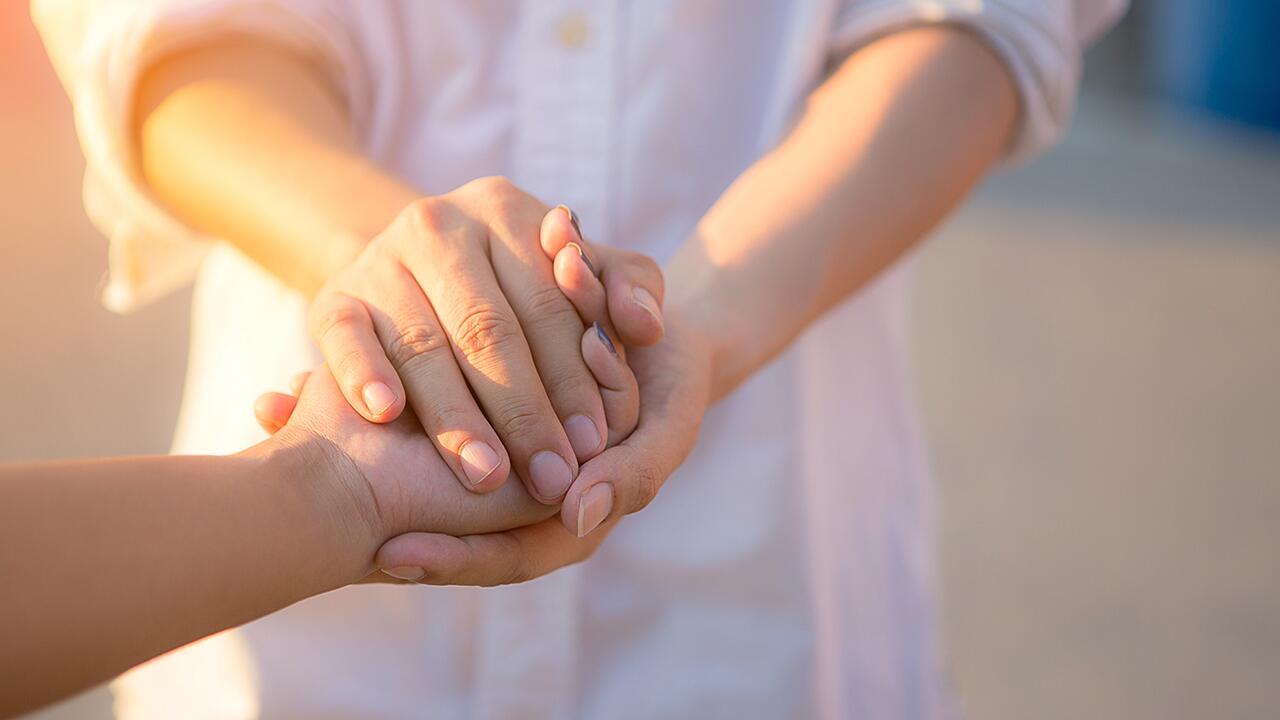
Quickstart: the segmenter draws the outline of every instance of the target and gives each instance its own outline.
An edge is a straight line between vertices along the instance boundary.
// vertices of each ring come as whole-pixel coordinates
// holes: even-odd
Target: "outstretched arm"
[[[608,435],[627,435],[632,428],[609,414],[576,346],[585,328],[552,280],[550,263],[539,250],[538,227],[551,208],[501,178],[482,178],[443,195],[425,197],[365,157],[352,131],[346,108],[311,58],[263,42],[232,38],[160,60],[140,78],[135,117],[142,172],[154,193],[188,224],[231,242],[277,276],[315,298],[308,324],[350,405],[372,422],[389,422],[410,406],[462,484],[476,493],[493,491],[514,471],[534,495],[547,504],[558,504],[581,463],[604,449]],[[625,341],[642,344],[655,342],[662,331],[657,305],[662,280],[655,264],[637,256],[618,258],[626,303],[614,326]],[[563,231],[577,236],[577,227],[559,212]]]
[[[877,41],[854,53],[822,87],[812,94],[796,128],[782,144],[743,173],[709,211],[668,268],[668,312],[681,315],[712,339],[714,356],[713,398],[721,397],[786,348],[806,326],[838,302],[850,296],[916,244],[984,177],[1011,141],[1017,117],[1017,95],[1007,69],[984,42],[966,30],[943,26],[905,31]]]
[[[104,680],[136,664],[198,638],[253,620],[304,598],[360,580],[374,571],[375,552],[384,539],[412,529],[461,534],[501,530],[542,520],[556,511],[531,499],[516,482],[483,496],[462,489],[410,413],[391,424],[371,425],[347,406],[327,368],[308,379],[293,419],[270,440],[234,456],[129,458],[0,467],[0,708],[0,717],[28,709]]]
[[[1,717],[26,710],[102,681],[138,663],[200,637],[247,622],[309,596],[342,586],[368,573],[376,542],[371,526],[347,510],[323,458],[295,449],[261,447],[232,457],[148,457],[0,467],[0,637]]]

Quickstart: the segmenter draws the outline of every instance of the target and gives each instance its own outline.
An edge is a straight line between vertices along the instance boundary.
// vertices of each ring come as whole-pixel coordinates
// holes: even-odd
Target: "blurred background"
[[[1137,0],[1122,26],[1090,53],[1077,121],[1063,146],[1028,166],[999,174],[919,252],[913,323],[917,376],[941,497],[941,548],[949,670],[961,704],[971,719],[1280,717],[1280,325],[1280,3],[1245,0]],[[29,21],[25,2],[0,5],[0,224],[0,331],[6,339],[0,361],[5,410],[0,416],[0,461],[165,452],[177,411],[186,353],[187,296],[175,296],[127,317],[108,314],[95,296],[105,265],[105,244],[84,218],[79,195],[82,168],[69,109]],[[109,718],[110,697],[100,689],[32,718]]]

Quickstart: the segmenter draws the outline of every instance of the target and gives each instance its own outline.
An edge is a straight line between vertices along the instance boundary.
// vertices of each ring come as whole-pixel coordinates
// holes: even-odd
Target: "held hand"
[[[560,517],[508,531],[459,537],[435,533],[407,533],[384,543],[376,558],[377,566],[410,569],[421,584],[499,585],[526,581],[589,558],[622,516],[644,508],[692,449],[709,400],[712,365],[711,349],[680,317],[669,317],[664,338],[654,346],[634,349],[628,358],[639,385],[639,424],[621,443],[587,462],[565,498]],[[612,249],[577,247],[549,241],[544,224],[544,251],[555,258],[555,279],[586,321],[597,330],[594,346],[589,331],[584,340],[584,357],[591,358],[616,346],[603,329],[618,315],[611,301],[621,293],[611,287],[608,295],[589,267],[608,264],[610,256],[624,252]],[[603,285],[611,283],[608,270],[602,273]],[[590,263],[581,256],[587,253],[599,259]]]
[[[318,295],[311,311],[311,329],[348,402],[368,420],[387,423],[399,416],[408,401],[447,466],[472,492],[489,492],[502,485],[512,468],[541,503],[558,504],[578,471],[579,464],[605,448],[608,429],[620,426],[610,415],[580,350],[584,327],[576,311],[555,285],[551,264],[539,247],[539,228],[549,208],[504,180],[489,178],[472,182],[453,192],[414,203],[366,247],[352,266],[332,278]],[[651,314],[635,308],[618,329],[639,341],[653,341],[662,334],[656,302]],[[637,268],[631,275],[653,297],[662,284],[655,268]]]
[[[675,317],[667,316],[666,336],[655,347],[635,349],[628,358],[639,382],[641,411],[637,430],[619,444],[587,462],[566,497],[560,517],[502,532],[455,537],[446,534],[414,532],[387,540],[376,556],[377,567],[413,572],[417,583],[437,585],[499,585],[526,581],[589,558],[622,516],[643,508],[654,498],[666,479],[691,451],[707,404],[710,381],[710,356],[705,346]]]
[[[259,398],[254,409],[258,421],[273,437],[272,443],[307,450],[333,471],[319,473],[321,477],[339,477],[340,505],[369,524],[378,543],[407,527],[430,537],[466,536],[520,527],[535,534],[551,548],[575,539],[555,520],[556,508],[534,502],[519,484],[507,484],[486,496],[465,492],[452,476],[410,412],[390,424],[369,424],[347,405],[327,367],[313,373],[300,373],[291,384],[292,395],[268,392]],[[603,347],[600,332],[593,326],[581,338],[587,365],[599,383],[629,381],[633,391],[636,383],[621,356]],[[363,582],[396,582],[418,579],[422,569],[381,563],[377,566],[386,570],[370,574]],[[444,547],[441,562],[456,556],[456,547]],[[634,392],[613,399],[635,406]]]
[[[654,498],[666,478],[692,449],[707,401],[710,378],[710,357],[706,347],[678,318],[669,318],[666,336],[655,347],[635,349],[630,356],[639,383],[642,411],[637,429],[619,445],[609,449],[585,465],[558,517],[548,517],[554,510],[541,505],[546,519],[513,529],[457,531],[421,527],[389,539],[376,554],[375,565],[394,576],[422,584],[487,586],[522,582],[584,560],[592,554],[621,516],[640,509]],[[270,432],[289,422],[298,399],[272,392],[260,398],[254,409],[260,423]],[[402,428],[406,439],[425,449],[429,443],[414,426],[403,419],[392,425]],[[508,519],[480,512],[480,519],[500,524]],[[367,580],[386,582],[391,580],[377,572]],[[470,499],[482,503],[501,495]],[[453,483],[457,497],[468,497]],[[592,341],[591,330],[583,339],[584,345]]]
[[[341,501],[336,505],[366,526],[377,543],[406,531],[428,529],[449,534],[501,530],[535,523],[553,515],[556,509],[534,501],[519,483],[509,483],[485,496],[467,492],[457,481],[411,412],[388,424],[371,424],[350,409],[329,370],[323,367],[299,380],[300,397],[272,395],[261,397],[256,408],[258,415],[280,417],[285,407],[287,423],[275,433],[267,445],[306,459],[306,467],[314,467],[314,476],[303,480],[327,483]]]
[[[621,361],[625,349],[608,331],[615,315],[642,310],[624,303],[613,313],[612,298],[628,296],[629,268],[644,266],[625,251],[566,241],[563,230],[570,216],[558,208],[547,214],[542,231],[543,249],[555,259],[555,278],[589,327],[581,339],[582,355],[599,383],[607,406],[616,402],[609,415],[640,417],[636,431],[584,466],[561,511],[561,517],[499,532],[456,536],[438,532],[412,532],[390,539],[377,554],[376,565],[423,584],[495,585],[526,581],[589,557],[621,516],[644,507],[692,448],[707,404],[711,362],[709,348],[677,318],[669,321],[665,337],[653,347],[633,349],[630,355],[634,376]],[[270,432],[287,422],[296,400],[288,395],[267,394],[254,407],[260,423]],[[639,378],[639,406],[631,392]],[[600,280],[593,270],[600,267]]]

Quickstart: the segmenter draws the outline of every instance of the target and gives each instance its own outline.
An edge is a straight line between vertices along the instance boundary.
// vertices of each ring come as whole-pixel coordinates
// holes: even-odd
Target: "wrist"
[[[739,367],[742,363],[743,346],[750,338],[740,338],[735,328],[737,318],[731,314],[722,313],[713,293],[674,287],[675,283],[669,282],[664,314],[668,328],[676,327],[684,329],[685,341],[706,368],[708,380],[709,404],[717,401],[729,393],[740,381],[743,374]]]
[[[337,587],[356,581],[374,570],[373,559],[377,549],[388,536],[384,528],[371,491],[354,464],[320,437],[306,430],[286,427],[264,442],[239,454],[258,464],[260,477],[278,489],[280,520],[307,540],[305,545],[312,549],[306,561],[320,565],[318,571]]]
[[[306,289],[308,296],[314,296],[327,280],[352,264],[370,242],[388,228],[405,209],[421,198],[422,194],[403,181],[362,157],[347,157],[335,175],[341,178],[344,187],[361,189],[351,202],[334,206],[328,210],[326,239],[330,242],[319,243],[312,254],[317,268],[314,285]]]

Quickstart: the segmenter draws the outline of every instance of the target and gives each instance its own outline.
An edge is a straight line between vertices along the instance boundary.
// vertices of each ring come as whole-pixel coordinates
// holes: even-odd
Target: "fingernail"
[[[591,274],[596,277],[599,277],[599,273],[593,263],[583,249],[578,243],[570,242],[567,246],[574,248],[585,265]]]
[[[557,206],[564,210],[568,216],[570,221],[578,235],[580,239],[582,235],[579,223],[578,217],[574,211],[566,205],[561,204]]]
[[[612,509],[613,501],[613,491],[610,483],[602,482],[589,489],[580,499],[578,508],[577,531],[577,537],[582,538],[597,528],[609,515]]]
[[[656,300],[652,294],[644,288],[636,286],[632,292],[633,298],[639,306],[654,318],[661,328],[664,327],[660,309]]]
[[[463,468],[469,482],[473,486],[479,485],[497,468],[500,462],[499,456],[488,444],[481,441],[470,440],[466,442],[460,449],[459,454]]]
[[[542,499],[553,500],[560,498],[565,493],[572,481],[572,472],[568,464],[559,454],[549,451],[542,451],[532,457],[529,464],[530,479],[537,493]]]
[[[617,356],[618,353],[614,344],[610,337],[603,330],[599,322],[594,322],[593,326],[598,337],[601,342],[613,355]]]
[[[574,415],[564,423],[564,429],[572,447],[579,458],[585,457],[599,448],[602,438],[596,424],[588,417],[584,415]]]
[[[379,381],[367,383],[362,390],[362,397],[370,413],[374,415],[381,415],[395,403],[396,397],[388,385]]]
[[[403,580],[412,581],[420,579],[426,574],[423,568],[411,566],[399,566],[381,570],[386,574],[392,577]]]

